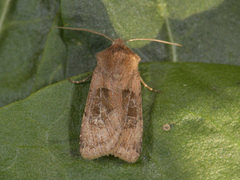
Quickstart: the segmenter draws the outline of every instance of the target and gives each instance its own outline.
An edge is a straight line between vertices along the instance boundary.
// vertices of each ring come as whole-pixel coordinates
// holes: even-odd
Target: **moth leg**
[[[154,89],[150,87],[145,83],[141,77],[140,76],[140,80],[144,87],[148,88],[151,92],[152,91],[156,93],[160,93],[161,91],[154,90]]]
[[[91,73],[89,76],[79,81],[75,81],[70,79],[70,77],[68,80],[73,83],[78,84],[79,84],[86,81],[88,79],[93,75]]]

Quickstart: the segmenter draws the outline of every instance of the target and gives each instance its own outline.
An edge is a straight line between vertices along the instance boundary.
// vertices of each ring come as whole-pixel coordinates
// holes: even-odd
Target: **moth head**
[[[129,69],[129,72],[138,68],[138,64],[140,60],[140,57],[136,54],[129,48],[125,45],[123,40],[119,39],[116,39],[115,41],[114,39],[112,45],[108,48],[98,53],[97,52],[96,58],[97,56],[97,61],[98,65],[107,69],[112,69],[117,68],[116,71],[122,71],[122,69]]]
[[[173,43],[156,39],[147,39],[143,38],[131,39],[123,41],[124,40],[118,39],[114,40],[111,38],[101,33],[92,30],[80,28],[62,27],[57,27],[57,28],[73,30],[84,31],[93,33],[102,36],[111,41],[112,41],[112,45],[108,48],[98,53],[96,56],[98,60],[98,64],[102,64],[102,67],[111,68],[117,65],[118,65],[118,67],[124,66],[125,67],[129,67],[129,69],[132,69],[137,68],[138,64],[140,60],[140,57],[136,54],[123,43],[133,41],[140,41],[138,40],[145,41],[152,41],[164,43],[173,45],[182,46],[179,44]]]
[[[111,44],[117,44],[121,46],[125,46],[124,41],[123,40],[119,38],[120,39],[116,39],[112,41],[114,42]]]

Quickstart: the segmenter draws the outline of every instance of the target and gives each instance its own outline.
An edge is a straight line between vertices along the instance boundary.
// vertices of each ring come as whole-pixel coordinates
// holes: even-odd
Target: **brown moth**
[[[154,91],[154,90],[146,85],[141,78],[138,69],[140,57],[127,47],[121,39],[113,40],[103,34],[93,31],[85,29],[60,27],[58,28],[86,31],[101,35],[112,41],[112,45],[108,48],[100,52],[96,55],[97,61],[97,65],[93,73],[84,113],[82,121],[80,139],[80,150],[81,156],[85,159],[93,159],[108,155],[112,155],[130,163],[133,163],[137,161],[140,155],[142,143],[143,127],[142,107],[141,88],[141,81],[144,86]],[[169,43],[162,40],[149,39],[133,39],[127,41],[140,40],[148,40]],[[70,81],[74,83],[80,83],[86,81],[90,76],[81,81]],[[179,45],[173,43],[168,44]]]

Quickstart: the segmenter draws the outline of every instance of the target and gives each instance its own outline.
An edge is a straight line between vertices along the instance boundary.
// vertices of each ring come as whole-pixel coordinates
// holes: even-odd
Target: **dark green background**
[[[0,179],[78,179],[82,178],[95,179],[121,179],[236,179],[240,177],[240,137],[239,133],[240,97],[240,35],[240,1],[234,0],[205,0],[201,1],[187,0],[176,1],[172,0],[131,0],[127,1],[105,0],[40,0],[36,1],[20,0],[0,0],[0,154]],[[95,54],[109,46],[111,42],[100,36],[90,33],[57,29],[56,26],[76,27],[90,29],[103,33],[112,38],[155,38],[180,43],[183,47],[178,47],[152,42],[130,42],[126,44],[143,59],[139,69],[143,79],[152,87],[163,92],[158,95],[143,88],[142,94],[143,98],[144,126],[143,149],[141,156],[138,162],[134,164],[129,164],[113,157],[105,157],[91,161],[82,160],[78,147],[81,121],[89,86],[89,82],[78,85],[71,84],[66,79],[76,75],[83,74],[74,79],[81,79],[87,76],[86,72],[93,71],[96,64]],[[172,124],[171,130],[167,132],[162,129],[163,124]]]

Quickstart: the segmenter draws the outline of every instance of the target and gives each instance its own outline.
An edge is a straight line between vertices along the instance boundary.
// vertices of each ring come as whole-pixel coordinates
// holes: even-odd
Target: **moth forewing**
[[[108,89],[103,86],[104,78],[99,67],[97,67],[94,71],[91,83],[84,114],[81,128],[80,143],[80,151],[83,158],[88,159],[94,159],[100,157],[104,155],[108,155],[110,150],[114,147],[118,139],[121,132],[121,126],[118,120],[119,119],[117,110],[115,109],[113,104],[115,104],[114,99],[110,97],[111,95]]]
[[[123,89],[122,92],[122,105],[123,109],[122,114],[123,127],[122,132],[118,141],[115,147],[112,151],[113,155],[131,163],[135,162],[139,158],[141,150],[142,140],[143,129],[142,108],[141,87],[141,83],[139,79],[140,76],[137,70],[132,74],[132,75],[128,84],[127,88]]]

